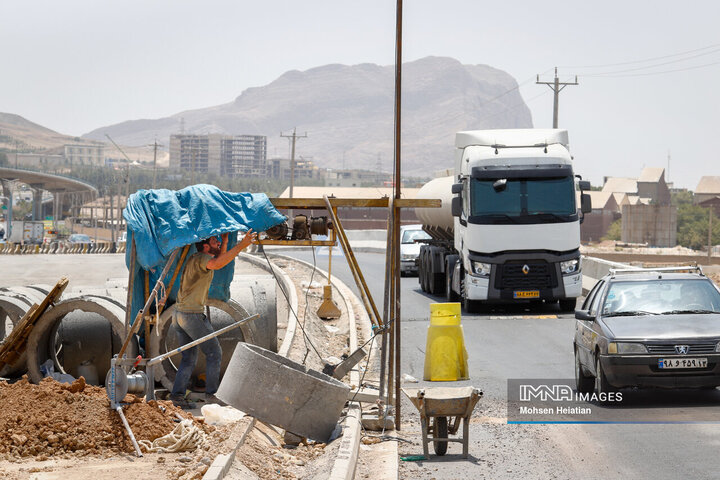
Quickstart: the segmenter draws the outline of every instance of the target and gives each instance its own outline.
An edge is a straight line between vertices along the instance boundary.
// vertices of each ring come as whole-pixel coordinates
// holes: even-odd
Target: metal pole
[[[154,145],[153,169],[153,173],[152,188],[155,189],[156,187],[156,167],[157,151],[158,143],[157,145],[157,140],[155,140]]]
[[[393,254],[395,294],[394,300],[395,304],[394,338],[395,362],[395,422],[396,430],[400,430],[401,422],[400,383],[401,355],[401,337],[400,278],[399,239],[400,213],[395,204],[393,207],[394,211],[393,239],[394,237]],[[395,134],[394,139],[395,155],[394,184],[396,201],[401,198],[401,184],[402,180],[401,169],[401,104],[402,66],[402,16],[403,4],[402,0],[397,0],[396,29],[396,51],[395,100]]]
[[[118,405],[116,409],[129,436],[133,445],[135,450],[138,457],[144,457],[140,449],[133,433],[124,415],[122,410],[122,406]]]
[[[126,304],[125,333],[126,335],[130,327],[130,319],[132,308],[132,304],[134,284],[135,275],[136,255],[136,249],[134,237],[131,237],[130,242],[131,242],[130,261],[129,271],[128,288]]]
[[[553,89],[554,91],[553,118],[553,128],[558,128],[558,119],[559,97],[559,80],[557,74],[557,67],[555,70],[554,87]]]
[[[712,264],[711,263],[712,251],[712,226],[713,208],[711,205],[709,208],[709,216],[708,239],[708,265]]]
[[[195,346],[217,336],[221,335],[250,321],[260,318],[260,314],[256,314],[247,318],[243,319],[205,336],[190,342],[182,346],[151,359],[147,362],[146,366],[152,366],[163,361],[163,360]]]

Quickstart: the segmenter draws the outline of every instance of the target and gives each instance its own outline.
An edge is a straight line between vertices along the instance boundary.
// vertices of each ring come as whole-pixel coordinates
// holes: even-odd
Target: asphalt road
[[[462,321],[469,358],[470,380],[465,382],[443,382],[440,386],[472,385],[485,391],[470,426],[470,459],[460,459],[460,444],[450,444],[448,455],[421,462],[401,462],[401,478],[539,478],[621,478],[636,479],[719,478],[716,451],[720,444],[720,391],[624,391],[626,402],[612,412],[626,424],[510,425],[506,423],[507,379],[573,379],[573,360],[572,341],[575,321],[572,314],[562,314],[553,306],[546,306],[539,312],[519,308],[508,310],[499,309],[479,315],[463,314]],[[422,380],[430,302],[444,300],[423,294],[415,277],[403,277],[402,282],[402,372]],[[382,307],[385,259],[382,254],[358,253],[357,258],[377,304]],[[407,400],[402,403],[403,428],[398,435],[409,441],[400,443],[400,455],[422,455],[417,411]],[[333,273],[354,289],[354,282],[345,261],[333,256]],[[283,252],[312,263],[312,253],[308,251]],[[316,256],[317,265],[327,271],[327,256]],[[439,386],[437,382],[422,382],[408,386]],[[636,424],[637,419],[661,422]]]

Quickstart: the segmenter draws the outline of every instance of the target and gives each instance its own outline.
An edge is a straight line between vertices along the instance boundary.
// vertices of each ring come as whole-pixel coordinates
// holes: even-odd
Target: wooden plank
[[[59,299],[68,284],[68,278],[62,277],[39,305],[35,303],[23,317],[7,338],[0,345],[0,368],[15,361],[24,351],[26,347],[28,338],[35,324],[45,311]]]
[[[439,199],[401,199],[395,199],[395,205],[399,208],[440,208],[442,205],[442,201]]]
[[[313,208],[322,209],[326,209],[326,204],[322,198],[271,198],[270,200],[276,208],[310,209]],[[388,207],[388,197],[382,197],[380,198],[330,198],[331,205],[335,207]]]

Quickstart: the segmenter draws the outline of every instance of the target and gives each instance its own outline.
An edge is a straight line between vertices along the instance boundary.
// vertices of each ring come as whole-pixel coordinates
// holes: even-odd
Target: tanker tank
[[[416,208],[415,212],[417,216],[421,221],[423,225],[423,229],[436,240],[453,240],[454,218],[451,213],[451,203],[453,196],[451,188],[455,180],[455,176],[446,176],[433,179],[421,187],[416,196],[419,199],[441,199],[441,208]]]

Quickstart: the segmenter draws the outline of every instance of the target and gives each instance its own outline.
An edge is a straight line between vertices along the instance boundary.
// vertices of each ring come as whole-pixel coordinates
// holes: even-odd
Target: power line
[[[720,64],[720,61],[710,63],[677,69],[676,69],[653,72],[640,73],[632,74],[616,74],[610,73],[604,74],[588,75],[584,75],[584,77],[604,78],[615,78],[636,77],[657,75],[687,71],[699,69],[708,67]]]
[[[638,67],[628,69],[618,70],[588,74],[582,74],[586,77],[600,76],[604,75],[624,73],[650,69],[662,66],[667,65],[684,62],[698,57],[707,55],[715,53],[720,51],[720,48],[714,50],[696,55],[691,56],[680,59]]]
[[[593,65],[575,66],[561,66],[557,68],[577,69],[586,68],[603,68],[635,64],[641,63],[645,63],[657,60],[685,55],[691,53],[720,47],[720,43],[682,52],[640,60],[629,61],[610,64]]]

